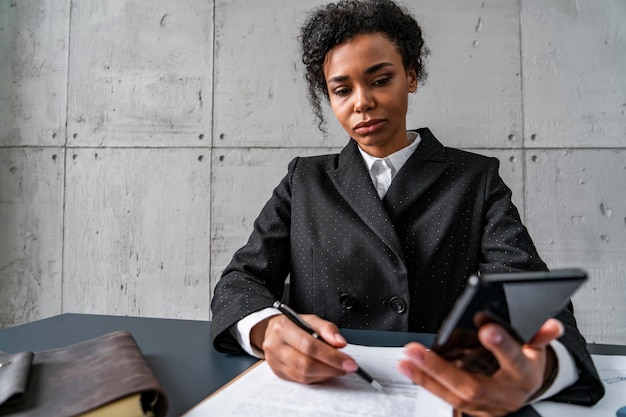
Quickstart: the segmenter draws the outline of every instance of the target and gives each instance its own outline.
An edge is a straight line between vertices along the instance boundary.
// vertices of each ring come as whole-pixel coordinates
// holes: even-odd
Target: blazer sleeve
[[[518,210],[512,202],[512,193],[510,189],[504,182],[498,173],[499,161],[495,158],[490,158],[485,178],[484,212],[482,222],[481,257],[479,268],[482,273],[499,272],[507,272],[540,270],[547,270],[547,267],[538,254],[536,249],[527,229],[522,222]]]
[[[288,173],[274,190],[271,198],[265,205],[254,224],[253,230],[247,243],[235,253],[216,286],[211,304],[212,313],[211,332],[214,346],[218,351],[236,353],[245,353],[230,332],[230,327],[241,319],[252,313],[271,306],[274,301],[282,297],[285,281],[290,269],[290,229],[291,207],[291,179],[297,163],[297,157],[289,164]]]
[[[486,192],[486,215],[483,228],[482,250],[483,258],[480,267],[482,272],[498,272],[522,270],[547,270],[546,266],[540,258],[526,228],[522,223],[518,211],[511,201],[511,191],[505,184],[497,172],[499,163],[494,159],[488,170]],[[585,405],[592,405],[601,399],[604,394],[604,388],[586,346],[586,341],[579,331],[576,322],[573,312],[573,306],[570,302],[567,308],[556,317],[564,324],[565,332],[559,340],[568,350],[576,362],[579,377],[576,383],[550,398],[550,400]]]

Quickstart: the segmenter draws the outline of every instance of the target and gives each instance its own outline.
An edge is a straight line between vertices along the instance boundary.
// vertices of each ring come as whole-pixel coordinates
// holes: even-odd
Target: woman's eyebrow
[[[379,70],[387,66],[393,66],[393,64],[388,62],[384,62],[375,65],[369,68],[364,71],[365,74],[370,74],[374,73]]]
[[[385,67],[389,66],[393,66],[393,64],[388,62],[383,62],[372,66],[368,68],[364,71],[364,74],[372,74]],[[341,82],[346,81],[350,77],[346,75],[338,75],[328,79],[327,83],[336,82]]]
[[[346,81],[349,77],[346,75],[337,75],[339,76],[330,77],[332,78],[328,79],[327,83],[337,82],[341,82]]]

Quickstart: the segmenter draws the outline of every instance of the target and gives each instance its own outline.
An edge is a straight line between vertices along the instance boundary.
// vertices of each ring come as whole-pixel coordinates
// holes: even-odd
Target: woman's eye
[[[349,89],[347,88],[341,88],[333,90],[333,93],[338,96],[344,96],[348,94],[349,93]]]
[[[384,78],[383,78],[375,80],[373,84],[376,86],[379,86],[387,84],[391,78],[392,77],[386,77]]]

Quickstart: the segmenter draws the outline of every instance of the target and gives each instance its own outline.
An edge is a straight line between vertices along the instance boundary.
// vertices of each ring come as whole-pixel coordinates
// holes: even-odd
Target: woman
[[[444,147],[427,128],[406,132],[408,97],[425,77],[423,62],[425,49],[419,24],[404,10],[389,0],[363,0],[332,3],[312,12],[300,31],[311,105],[323,126],[321,100],[326,99],[350,140],[340,154],[295,159],[258,218],[248,243],[235,254],[214,291],[212,330],[216,349],[264,356],[276,374],[286,379],[310,384],[356,371],[355,361],[337,349],[346,344],[337,327],[435,333],[472,273],[546,269],[511,201],[511,192],[498,175],[498,160]],[[407,359],[398,364],[398,370],[464,412],[476,415],[504,415],[535,399],[553,395],[575,382],[575,389],[562,391],[557,399],[591,404],[602,396],[602,388],[569,308],[556,319],[547,321],[530,344],[521,346],[502,328],[491,323],[480,328],[480,342],[497,357],[500,369],[490,376],[463,371],[415,342],[406,346]],[[314,339],[269,306],[281,297],[286,276],[290,276],[290,302],[331,346]]]

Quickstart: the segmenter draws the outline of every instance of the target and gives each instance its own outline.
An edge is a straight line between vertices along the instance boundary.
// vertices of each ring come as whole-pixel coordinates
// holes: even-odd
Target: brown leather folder
[[[57,416],[64,417],[79,416],[95,410],[107,415],[108,409],[120,417],[124,414],[161,417],[166,415],[168,404],[167,397],[151,370],[133,336],[125,331],[116,331],[76,344],[56,349],[32,353],[28,352],[10,354],[0,353],[0,416]]]

